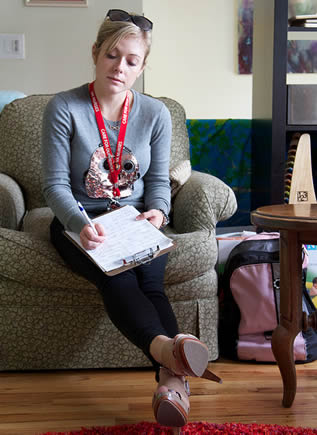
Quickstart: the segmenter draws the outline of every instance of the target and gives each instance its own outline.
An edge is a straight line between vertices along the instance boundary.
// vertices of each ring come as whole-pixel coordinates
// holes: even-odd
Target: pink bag
[[[260,233],[246,239],[234,248],[230,254],[226,263],[223,276],[221,280],[220,305],[219,338],[220,351],[223,356],[240,360],[275,361],[271,348],[271,340],[272,334],[279,321],[279,233]],[[294,343],[294,361],[313,361],[317,352],[317,334],[312,330],[307,333],[298,333]],[[303,300],[303,308],[310,312],[313,306],[307,292]],[[308,341],[313,342],[311,347]]]

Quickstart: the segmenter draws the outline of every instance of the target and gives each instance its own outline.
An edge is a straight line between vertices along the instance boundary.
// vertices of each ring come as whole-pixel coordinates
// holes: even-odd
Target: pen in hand
[[[77,200],[78,207],[87,223],[92,229],[97,236],[98,234],[98,233],[95,228],[92,221],[91,220],[88,215],[81,203],[78,201]]]

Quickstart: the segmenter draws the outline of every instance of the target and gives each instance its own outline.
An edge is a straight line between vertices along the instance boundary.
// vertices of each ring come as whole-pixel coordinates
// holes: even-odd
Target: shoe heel
[[[220,378],[212,372],[210,370],[206,369],[201,377],[202,378],[206,379],[222,384],[222,379]]]
[[[189,334],[178,334],[176,338],[174,346],[175,356],[179,360],[187,376],[199,377],[213,381],[218,383],[222,383],[222,380],[208,369],[208,349],[206,345],[197,338]]]

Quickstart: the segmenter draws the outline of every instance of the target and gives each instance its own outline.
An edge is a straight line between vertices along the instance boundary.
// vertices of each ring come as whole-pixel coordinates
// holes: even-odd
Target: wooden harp
[[[292,137],[290,145],[285,169],[284,186],[284,202],[291,204],[301,204],[305,203],[309,204],[316,203],[316,196],[313,181],[311,155],[311,146],[310,135],[308,134],[295,133]]]

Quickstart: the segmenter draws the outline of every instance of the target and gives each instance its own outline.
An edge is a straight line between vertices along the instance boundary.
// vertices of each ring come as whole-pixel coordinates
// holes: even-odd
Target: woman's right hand
[[[101,244],[102,244],[106,237],[105,238],[106,235],[103,227],[101,224],[97,223],[96,225],[95,223],[95,228],[98,234],[99,235],[96,235],[90,225],[86,224],[83,228],[80,233],[80,240],[83,246],[86,250],[91,250],[95,249]]]

